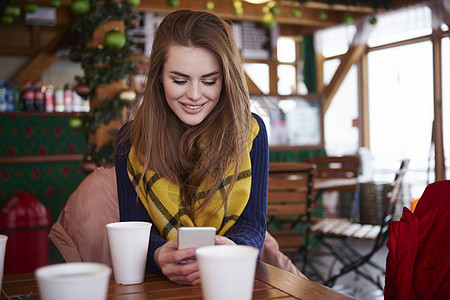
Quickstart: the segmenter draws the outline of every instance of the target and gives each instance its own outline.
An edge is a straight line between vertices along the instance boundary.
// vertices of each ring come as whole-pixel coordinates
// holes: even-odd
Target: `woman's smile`
[[[217,59],[212,52],[204,48],[188,47],[172,44],[169,48],[166,61],[163,68],[162,77],[166,100],[169,106],[181,121],[189,125],[198,125],[205,119],[214,108],[219,100],[221,92],[223,79],[221,68]]]

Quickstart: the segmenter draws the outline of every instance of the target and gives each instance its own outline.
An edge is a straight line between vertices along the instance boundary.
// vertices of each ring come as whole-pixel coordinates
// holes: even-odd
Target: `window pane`
[[[432,26],[431,25],[431,12],[428,6],[421,6],[423,7],[410,8],[402,10],[398,10],[392,13],[381,14],[377,16],[377,23],[368,41],[368,46],[375,46],[426,35],[431,33]]]
[[[265,94],[269,94],[270,90],[269,79],[269,68],[267,64],[257,63],[247,63],[245,64],[244,65],[244,70],[260,90]]]
[[[290,65],[280,65],[277,67],[278,85],[278,94],[283,95],[290,95],[296,92],[296,69],[294,66]]]
[[[325,148],[328,155],[337,155],[356,154],[359,146],[359,138],[358,127],[352,126],[358,116],[357,85],[357,70],[355,66],[352,66],[346,77],[341,85],[324,117]],[[339,60],[329,60],[324,65],[324,78],[328,78],[328,82],[332,77],[339,64]]]
[[[321,53],[324,57],[328,57],[343,54],[347,52],[349,46],[355,35],[356,29],[355,25],[343,25],[341,26],[336,26],[329,28],[321,30],[315,33],[314,38],[314,44],[316,52]]]
[[[286,37],[279,37],[277,41],[277,58],[279,62],[295,62],[296,56],[296,52],[295,43],[294,39]]]
[[[430,41],[372,52],[368,55],[369,70],[369,108],[371,147],[371,151],[374,161],[373,167],[376,174],[380,174],[384,171],[393,171],[402,158],[410,158],[410,165],[405,180],[422,192],[427,180],[427,170],[429,161],[433,164],[430,169],[433,170],[434,159],[429,160],[433,116],[433,84],[432,61],[432,45]],[[430,180],[434,182],[434,172],[430,173]],[[385,178],[377,178],[381,181]]]

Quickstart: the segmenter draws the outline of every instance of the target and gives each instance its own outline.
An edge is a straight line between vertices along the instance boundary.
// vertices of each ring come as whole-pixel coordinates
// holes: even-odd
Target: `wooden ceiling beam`
[[[16,81],[21,85],[27,80],[36,80],[40,78],[43,72],[49,68],[58,58],[54,53],[61,40],[62,40],[69,30],[71,28],[67,27],[59,27],[59,31],[58,33],[47,46],[42,49],[33,57],[29,61],[11,80]]]
[[[333,98],[337,92],[345,77],[353,64],[357,62],[367,50],[367,44],[361,44],[356,46],[350,46],[346,54],[344,55],[340,64],[330,82],[324,89],[322,96],[323,110],[325,114],[331,103]]]
[[[367,7],[335,5],[331,6],[323,3],[309,2],[302,4],[296,1],[277,1],[280,9],[280,14],[276,15],[276,19],[279,24],[288,24],[300,26],[310,27],[315,29],[324,28],[342,23],[344,13],[351,13],[355,19],[361,16],[373,13],[373,9]],[[242,0],[242,6],[244,12],[242,16],[235,16],[233,6],[233,0],[222,0],[220,1],[214,1],[214,10],[211,11],[219,16],[235,20],[240,20],[261,21],[264,14],[263,11],[264,4],[251,4]],[[164,13],[168,13],[176,9],[183,9],[204,10],[205,0],[181,0],[179,6],[175,7],[168,6],[166,0],[141,0],[137,10]],[[300,9],[302,13],[301,17],[292,17],[291,10],[295,8]],[[318,15],[322,10],[327,12],[328,16],[327,20],[321,20]]]

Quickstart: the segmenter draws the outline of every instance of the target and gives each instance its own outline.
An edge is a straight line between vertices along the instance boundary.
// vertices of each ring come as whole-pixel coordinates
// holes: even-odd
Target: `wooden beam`
[[[250,95],[259,95],[264,94],[260,89],[248,75],[245,71],[245,76],[249,92]]]
[[[342,59],[341,63],[335,73],[329,84],[324,89],[322,97],[324,113],[326,112],[330,105],[332,100],[346,76],[352,65],[360,59],[367,49],[367,45],[365,44],[354,46],[350,46],[346,54]]]
[[[358,79],[359,95],[359,139],[359,143],[360,147],[364,147],[370,150],[370,131],[369,124],[370,126],[369,109],[369,102],[368,79],[368,61],[367,52],[360,58]]]
[[[443,127],[442,104],[442,64],[440,30],[438,30],[433,32],[432,36],[433,52],[433,69],[434,111],[433,136],[435,155],[435,181],[446,180],[446,174],[443,139]]]
[[[308,2],[301,4],[297,1],[277,1],[280,10],[279,14],[275,16],[278,24],[293,24],[299,26],[299,29],[305,27],[317,29],[324,28],[342,23],[344,14],[350,12],[356,20],[356,18],[370,14],[374,12],[373,8],[358,6],[330,5],[322,3]],[[241,0],[244,12],[242,16],[235,16],[233,6],[233,0],[222,0],[220,1],[214,1],[215,6],[212,12],[220,16],[234,20],[240,20],[261,21],[264,14],[263,10],[264,4],[252,4]],[[204,5],[206,0],[187,0],[181,1],[177,7],[170,7],[165,0],[141,0],[141,2],[137,7],[138,10],[164,13],[168,13],[174,10],[179,9],[205,10]],[[291,10],[298,7],[302,12],[301,17],[292,17]],[[318,17],[319,11],[326,11],[328,15],[327,20],[322,20]]]
[[[35,80],[40,79],[41,75],[59,58],[54,53],[59,43],[67,33],[70,27],[60,27],[59,32],[48,45],[38,52],[12,79],[12,81],[17,81],[21,85],[27,80]]]

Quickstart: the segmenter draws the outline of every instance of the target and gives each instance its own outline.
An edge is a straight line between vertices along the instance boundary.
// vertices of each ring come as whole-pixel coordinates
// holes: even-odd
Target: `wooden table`
[[[254,286],[253,299],[312,299],[316,300],[349,299],[353,298],[316,283],[297,276],[285,271],[262,262],[258,260]],[[202,299],[201,286],[189,286],[181,285],[170,282],[167,278],[147,273],[143,283],[134,285],[118,285],[111,277],[108,294],[108,300],[135,300],[158,299]],[[29,295],[29,298],[19,298],[22,299],[39,299],[39,295],[36,281],[32,273],[21,274],[5,275],[3,282],[3,290],[8,296]],[[2,295],[1,299],[6,299],[5,295]]]

